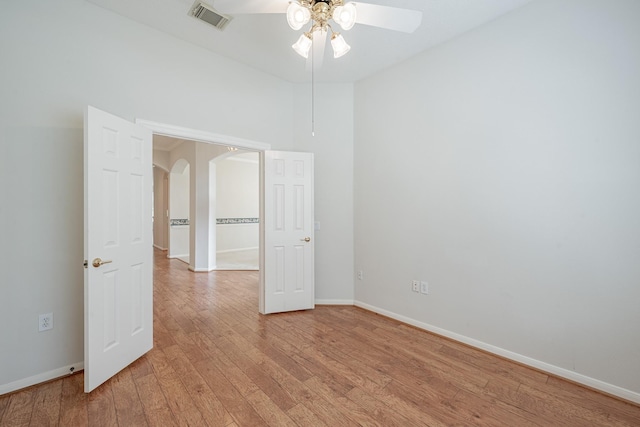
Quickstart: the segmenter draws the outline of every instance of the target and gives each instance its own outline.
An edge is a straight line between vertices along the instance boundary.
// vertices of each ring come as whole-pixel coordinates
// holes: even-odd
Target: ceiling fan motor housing
[[[343,0],[312,0],[310,1],[301,1],[301,5],[308,7],[311,12],[311,16],[317,27],[325,29],[328,22],[332,17],[335,9],[340,6],[343,6],[344,2]]]

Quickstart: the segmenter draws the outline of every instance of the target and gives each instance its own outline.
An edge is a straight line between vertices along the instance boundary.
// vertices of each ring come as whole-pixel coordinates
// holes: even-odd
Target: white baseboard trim
[[[74,364],[59,368],[9,383],[0,385],[0,395],[16,391],[28,387],[78,372],[84,369],[84,362],[79,362]]]
[[[173,254],[171,255],[167,254],[167,258],[172,259],[184,257],[188,257],[191,255],[187,254],[179,254],[175,255]]]
[[[315,301],[315,305],[348,305],[353,306],[354,304],[354,300],[350,300],[324,299],[316,299]]]
[[[346,300],[316,300],[315,305],[353,305],[394,319],[416,327],[451,339],[514,361],[551,374],[586,386],[623,399],[640,404],[640,393],[629,390],[559,367],[506,350],[435,326],[418,321],[360,301]],[[0,395],[15,391],[84,370],[84,362],[79,362],[74,364],[63,367],[5,384],[0,384]]]
[[[383,315],[419,328],[451,339],[488,352],[503,357],[539,370],[574,382],[626,400],[640,404],[640,393],[636,392],[592,378],[582,374],[544,362],[471,338],[428,324],[389,311],[360,301],[355,301],[354,305],[361,308]]]
[[[216,252],[217,254],[226,253],[236,252],[252,250],[257,250],[260,248],[258,247],[246,247],[244,248],[238,248],[222,250]]]
[[[215,265],[214,267],[210,269],[205,268],[201,268],[195,269],[190,267],[192,266],[190,266],[187,268],[191,271],[196,272],[210,272],[215,270],[216,269]]]
[[[165,251],[169,249],[167,248],[165,248],[155,244],[154,243],[153,247],[160,250]]]

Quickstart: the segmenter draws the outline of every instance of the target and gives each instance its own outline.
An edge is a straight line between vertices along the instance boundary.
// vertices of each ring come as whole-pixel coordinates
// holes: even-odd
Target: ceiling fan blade
[[[213,7],[222,13],[229,14],[250,14],[273,13],[286,13],[289,2],[289,0],[213,0]]]
[[[314,71],[320,68],[323,62],[325,50],[327,34],[327,29],[323,30],[317,30],[313,32],[313,40],[312,47],[306,62],[306,70],[309,71],[313,68]]]
[[[418,11],[391,7],[366,3],[356,2],[356,23],[379,27],[407,33],[412,33],[420,26],[422,18],[422,12]]]

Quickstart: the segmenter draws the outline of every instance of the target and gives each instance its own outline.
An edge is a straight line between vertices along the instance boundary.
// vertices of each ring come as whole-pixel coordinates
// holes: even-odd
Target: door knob
[[[303,239],[299,239],[302,241],[306,242],[310,242],[311,240],[311,238],[310,237],[306,237]]]
[[[104,261],[100,258],[95,258],[92,263],[93,267],[97,268],[104,264],[107,264],[113,262],[110,260]]]

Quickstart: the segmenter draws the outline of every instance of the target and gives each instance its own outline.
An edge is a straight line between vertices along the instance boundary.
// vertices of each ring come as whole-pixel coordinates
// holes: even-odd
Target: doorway
[[[271,151],[269,144],[137,119],[135,123],[150,130],[154,136],[163,136],[194,142],[201,142],[205,152],[215,146],[241,149],[259,153],[260,186],[259,191],[259,313],[264,314],[311,309],[315,306],[314,261],[314,211],[313,207],[314,167],[314,153],[303,152]],[[195,156],[192,165],[214,158],[213,156]],[[193,227],[190,233],[191,240],[206,238],[201,232],[194,237]],[[209,192],[211,183],[199,181]],[[199,221],[199,212],[192,213],[191,217]],[[209,249],[216,240],[207,238]],[[193,271],[211,271],[196,269],[190,264],[189,269]],[[201,257],[191,252],[190,259]],[[203,219],[210,222],[210,216]],[[215,253],[215,249],[207,254]]]
[[[136,124],[88,105],[85,116],[85,172],[84,177],[85,195],[100,197],[85,197],[84,205],[85,225],[85,259],[93,259],[91,270],[85,260],[85,321],[85,391],[89,392],[153,347],[153,274],[149,270],[153,241],[153,174],[152,142],[154,134],[189,139],[192,144],[205,141],[203,153],[222,140],[222,146],[241,145],[252,151],[260,151],[259,226],[259,313],[265,314],[312,309],[314,305],[313,232],[313,154],[269,150],[269,145],[137,120]],[[190,191],[212,190],[208,173],[198,177],[198,187],[190,186]],[[190,219],[211,221],[210,208],[203,215],[198,204],[195,213],[190,209]],[[216,156],[205,155],[190,162],[194,166],[203,161],[211,168],[209,160]],[[206,246],[211,249],[211,239],[199,232],[197,238],[207,241]],[[211,193],[204,193],[205,204],[209,204]],[[191,260],[203,255],[189,251]],[[119,336],[133,338],[125,342]],[[108,351],[117,357],[105,356]],[[196,198],[191,196],[191,207]]]
[[[213,171],[213,184],[210,183],[209,198],[221,203],[221,211],[213,213],[215,222],[209,226],[209,249],[213,252],[214,260],[208,264],[213,268],[201,269],[193,269],[194,230],[190,230],[190,249],[189,253],[190,267],[193,271],[206,271],[230,269],[262,270],[262,258],[259,253],[262,242],[261,225],[259,221],[260,199],[260,159],[261,153],[271,148],[268,144],[172,126],[141,120],[135,122],[152,130],[154,145],[154,166],[170,171],[175,161],[168,153],[177,149],[182,143],[201,144],[210,152],[217,147],[220,151],[210,159],[209,171]],[[249,186],[254,185],[250,203],[233,203],[234,196],[239,185]],[[222,179],[227,178],[239,182],[220,188],[219,198],[215,190],[216,173],[219,169]],[[200,162],[202,157],[194,154],[192,158],[185,156],[191,165],[191,179],[194,180],[193,167],[197,156]],[[238,170],[254,169],[251,178],[239,174]],[[230,234],[236,236],[235,242],[229,239]],[[155,149],[162,145],[161,154]],[[216,265],[219,256],[221,265]],[[171,201],[171,193],[167,196]],[[192,223],[186,227],[194,227]]]
[[[205,224],[204,235],[213,241],[204,242],[209,250],[215,251],[210,267],[200,271],[227,270],[259,270],[259,212],[260,184],[259,153],[217,145],[155,136],[153,141],[154,151],[154,171],[169,167],[167,193],[161,179],[155,179],[154,200],[157,207],[154,211],[154,239],[166,233],[169,237],[167,248],[153,240],[155,248],[167,250],[167,257],[176,258],[194,267],[194,262],[191,258],[192,235],[202,230],[191,230],[190,215],[192,193],[196,193],[200,200],[193,200],[197,210],[205,204],[207,219],[211,218],[210,224]],[[203,180],[196,174],[206,174],[205,180],[209,186],[208,192],[194,191],[190,186],[192,181]],[[191,162],[199,161],[203,165],[202,157],[213,156],[204,167],[192,174],[190,163],[185,157],[190,158]],[[204,151],[195,145],[208,145]],[[165,210],[167,214],[167,221],[162,221]]]

